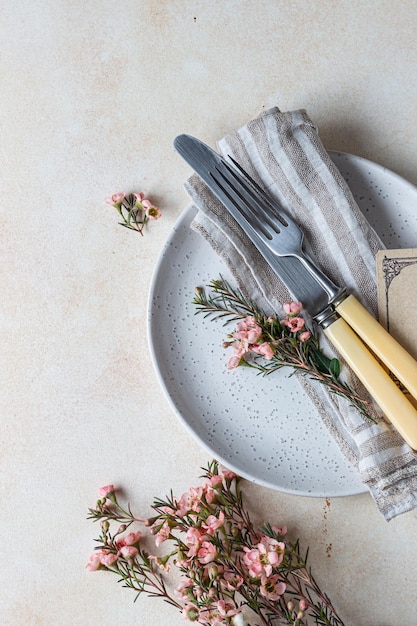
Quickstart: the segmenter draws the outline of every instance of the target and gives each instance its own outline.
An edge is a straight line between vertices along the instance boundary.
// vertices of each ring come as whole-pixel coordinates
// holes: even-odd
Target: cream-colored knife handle
[[[382,367],[369,351],[359,337],[343,319],[339,318],[324,329],[324,333],[341,354],[369,392],[386,416],[411,448],[417,451],[417,411]]]
[[[362,305],[353,295],[350,295],[337,306],[336,310],[347,322],[379,358],[407,389],[412,396],[417,399],[417,362],[376,320]]]

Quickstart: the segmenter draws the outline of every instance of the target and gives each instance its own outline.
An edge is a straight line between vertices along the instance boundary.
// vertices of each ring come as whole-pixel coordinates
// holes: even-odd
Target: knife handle
[[[362,341],[343,318],[339,318],[324,329],[324,334],[338,350],[377,403],[387,418],[413,450],[417,450],[417,411],[374,357]]]
[[[417,399],[417,362],[377,321],[353,295],[350,295],[337,306],[336,310],[364,341],[367,345],[378,357],[407,389],[412,396]]]

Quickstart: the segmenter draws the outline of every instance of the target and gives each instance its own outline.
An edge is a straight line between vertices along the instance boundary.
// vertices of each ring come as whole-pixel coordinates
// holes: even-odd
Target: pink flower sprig
[[[236,330],[228,334],[223,346],[233,350],[227,366],[231,370],[241,366],[250,367],[266,375],[286,367],[302,375],[307,375],[318,383],[326,385],[332,393],[346,398],[365,418],[375,421],[370,411],[372,406],[370,400],[361,396],[350,386],[340,379],[340,364],[338,359],[327,357],[320,348],[319,339],[306,325],[302,312],[302,304],[298,302],[284,302],[282,314],[267,314],[245,297],[241,291],[232,287],[225,279],[212,280],[209,285],[210,293],[199,287],[193,300],[198,312],[211,317],[225,320],[225,324],[233,322],[237,324]]]
[[[141,192],[135,192],[128,194],[123,192],[119,192],[105,198],[105,202],[116,208],[123,221],[119,224],[129,229],[138,231],[142,235],[145,224],[150,220],[157,220],[161,215],[160,209],[156,206]]]
[[[173,496],[155,500],[152,506],[153,516],[140,522],[132,514],[130,523],[141,523],[141,529],[127,532],[127,524],[121,524],[114,533],[110,528],[120,517],[126,520],[126,510],[120,505],[114,488],[100,493],[102,497],[95,509],[90,509],[90,517],[101,522],[102,531],[97,546],[86,567],[90,571],[103,570],[115,573],[124,585],[136,591],[137,595],[144,593],[163,599],[181,611],[184,619],[207,626],[235,625],[242,626],[257,623],[269,626],[279,623],[294,626],[306,626],[310,616],[318,626],[344,626],[328,597],[322,592],[307,563],[307,556],[301,557],[299,541],[288,541],[286,527],[266,524],[260,528],[255,527],[244,505],[239,476],[227,470],[220,471],[215,460],[205,470],[203,484],[190,489],[179,498]],[[145,548],[152,541],[155,547],[165,549],[163,554],[149,554]],[[175,591],[171,590],[171,572],[176,585]]]
[[[134,522],[142,522],[145,520],[137,519],[132,515],[132,513],[129,507],[126,511],[119,503],[116,497],[116,491],[114,485],[107,485],[99,489],[99,498],[96,503],[96,507],[89,509],[89,517],[93,519],[103,519],[115,521],[121,524],[124,524],[124,530],[131,524]]]

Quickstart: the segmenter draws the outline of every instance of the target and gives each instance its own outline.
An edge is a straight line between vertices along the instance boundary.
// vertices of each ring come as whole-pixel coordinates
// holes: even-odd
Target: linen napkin
[[[322,269],[338,284],[345,285],[376,317],[377,305],[375,254],[384,246],[359,209],[345,181],[325,150],[314,124],[304,110],[282,112],[275,106],[218,142],[218,150],[227,159],[229,155],[236,159],[248,173],[292,214],[305,233],[305,247],[315,258]],[[316,406],[319,414],[345,456],[356,468],[362,480],[368,487],[382,515],[388,520],[417,506],[417,455],[390,424],[383,419],[377,406],[374,411],[375,424],[365,418],[344,399],[330,393],[325,386],[312,382],[307,377],[295,376]],[[184,185],[198,211],[191,227],[207,240],[228,266],[239,288],[268,313],[282,311],[282,303],[293,298],[226,210],[197,175],[193,175]],[[366,392],[348,367],[348,383],[366,396]],[[320,342],[330,355],[332,350],[323,335]]]

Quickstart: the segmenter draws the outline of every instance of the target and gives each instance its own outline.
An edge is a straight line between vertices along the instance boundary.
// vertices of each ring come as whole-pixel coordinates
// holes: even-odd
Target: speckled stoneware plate
[[[192,302],[195,286],[204,286],[220,275],[230,279],[227,269],[205,241],[189,227],[195,213],[188,207],[180,217],[163,249],[153,276],[148,307],[148,329],[151,353],[159,379],[173,409],[183,424],[212,456],[240,475],[256,483],[289,493],[307,496],[326,497],[358,494],[366,491],[355,471],[346,460],[323,425],[319,415],[298,383],[283,370],[265,378],[245,368],[229,371],[225,368],[229,354],[221,346],[227,332],[220,321],[211,321],[196,313]],[[417,188],[387,169],[365,159],[347,154],[331,152],[330,156],[345,178],[365,216],[381,237],[387,248],[417,247]]]

